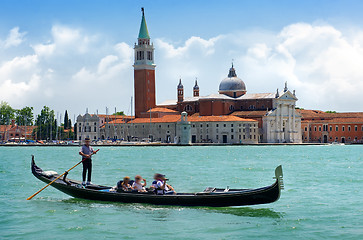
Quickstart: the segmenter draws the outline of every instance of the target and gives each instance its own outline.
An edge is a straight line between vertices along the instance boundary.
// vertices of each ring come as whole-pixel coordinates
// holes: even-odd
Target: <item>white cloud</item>
[[[48,57],[54,55],[80,54],[84,54],[90,51],[89,46],[98,38],[95,36],[89,36],[85,34],[79,29],[74,29],[66,26],[58,25],[53,26],[51,31],[52,39],[49,43],[42,43],[34,45],[33,48],[36,54],[40,56]]]
[[[24,37],[26,34],[26,32],[19,32],[19,27],[15,27],[11,29],[6,39],[3,41],[0,40],[0,46],[2,46],[6,49],[11,47],[15,47],[19,45],[24,41]]]
[[[192,37],[178,44],[161,39],[155,39],[156,86],[158,102],[176,98],[176,88],[179,78],[182,77],[186,96],[191,96],[195,78],[197,77],[202,96],[217,92],[220,81],[227,76],[232,58],[238,75],[245,81],[248,92],[275,92],[277,87],[282,89],[284,82],[288,81],[289,87],[296,90],[299,106],[311,109],[346,111],[362,111],[361,96],[363,87],[363,30],[358,30],[347,34],[330,25],[319,25],[299,23],[290,25],[275,33],[261,30],[230,33],[207,39]],[[45,104],[60,111],[67,109],[75,114],[82,113],[88,107],[91,113],[98,109],[102,113],[105,106],[112,108],[116,106],[119,110],[124,110],[128,113],[130,98],[133,94],[133,46],[123,42],[110,44],[99,34],[88,35],[84,30],[55,24],[50,32],[50,41],[33,43],[30,53],[13,57],[0,63],[0,100],[7,101],[15,107],[31,105],[39,109]],[[19,35],[19,29],[13,29],[13,36]],[[19,41],[11,41],[19,45],[23,39],[23,34]]]

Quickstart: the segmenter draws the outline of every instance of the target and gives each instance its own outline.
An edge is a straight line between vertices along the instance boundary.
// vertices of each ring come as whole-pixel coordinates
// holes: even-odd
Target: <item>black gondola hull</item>
[[[219,191],[215,192],[187,193],[180,193],[172,195],[158,195],[150,193],[120,192],[110,192],[106,191],[111,187],[93,185],[89,188],[81,187],[78,181],[68,179],[68,180],[59,179],[50,185],[70,196],[83,199],[103,201],[129,203],[143,203],[159,205],[195,206],[223,207],[230,206],[240,206],[262,204],[272,203],[278,200],[280,196],[280,190],[282,187],[282,175],[281,179],[277,177],[276,181],[271,186],[255,189],[249,189],[231,190],[228,192]],[[55,179],[59,175],[47,176],[45,175],[43,170],[35,165],[34,159],[31,165],[33,175],[43,182],[48,183]]]

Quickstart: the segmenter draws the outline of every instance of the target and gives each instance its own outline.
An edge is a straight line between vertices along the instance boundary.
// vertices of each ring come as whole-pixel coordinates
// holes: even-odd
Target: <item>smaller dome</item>
[[[219,86],[219,93],[228,95],[232,97],[238,97],[246,93],[246,88],[245,84],[241,79],[237,77],[233,64],[229,71],[228,77],[222,80]]]

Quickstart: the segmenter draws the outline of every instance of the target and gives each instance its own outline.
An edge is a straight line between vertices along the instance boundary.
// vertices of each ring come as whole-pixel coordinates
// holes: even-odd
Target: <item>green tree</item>
[[[64,122],[64,129],[68,129],[72,126],[70,125],[69,124],[69,119],[67,110],[65,111]]]
[[[50,110],[50,108],[46,106],[44,106],[40,113],[37,117],[35,124],[37,127],[37,129],[35,129],[36,133],[37,139],[46,139],[50,140],[55,139],[56,133],[56,127],[54,115],[54,110]]]
[[[25,126],[25,125],[29,126],[33,125],[34,116],[33,113],[33,107],[27,107],[27,106],[23,108],[15,111],[15,117],[17,125]]]
[[[6,102],[2,101],[0,104],[0,125],[8,125],[10,124],[12,119],[14,119],[15,115],[15,110]]]
[[[120,112],[113,113],[112,115],[120,115],[124,116],[124,114],[125,116],[124,111],[120,111]]]

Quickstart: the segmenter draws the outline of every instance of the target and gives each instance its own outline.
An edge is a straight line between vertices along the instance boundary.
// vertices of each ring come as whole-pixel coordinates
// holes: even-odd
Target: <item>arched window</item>
[[[188,104],[188,106],[187,104],[184,108],[184,111],[188,111],[186,112],[190,111],[188,112],[192,111],[193,111],[193,110],[192,106]]]
[[[234,111],[235,107],[234,109],[234,105],[230,105],[229,108],[230,111]]]

